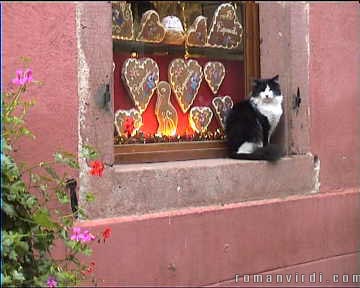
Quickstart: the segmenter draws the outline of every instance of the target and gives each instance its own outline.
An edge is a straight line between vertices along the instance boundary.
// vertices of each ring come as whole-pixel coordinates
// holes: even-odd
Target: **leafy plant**
[[[98,243],[103,235],[95,236],[89,231],[74,226],[76,220],[73,213],[66,213],[70,204],[70,199],[68,195],[68,178],[66,174],[60,176],[57,170],[61,164],[71,169],[79,169],[76,156],[66,152],[55,152],[53,161],[40,163],[30,167],[23,163],[17,163],[14,159],[14,143],[21,137],[26,136],[35,138],[25,124],[25,117],[30,108],[36,103],[31,100],[24,100],[24,95],[33,81],[31,69],[16,70],[16,77],[12,80],[16,88],[8,92],[2,93],[2,109],[1,119],[3,124],[1,161],[2,173],[2,203],[1,207],[2,219],[2,249],[1,253],[3,268],[1,274],[1,280],[2,286],[46,286],[51,287],[76,285],[85,278],[93,274],[95,262],[87,265],[80,261],[80,255],[91,256],[91,245],[98,237]],[[51,254],[58,240],[66,246],[66,252],[63,258],[57,259]],[[92,161],[90,173],[99,176],[103,174],[104,167],[100,161]],[[95,150],[89,146],[85,146],[82,155],[90,160],[95,160],[98,156]],[[57,201],[60,208],[56,209],[48,209],[49,201]],[[88,193],[85,197],[90,201],[94,201],[94,194]],[[81,209],[77,209],[76,214],[86,217],[86,213]]]

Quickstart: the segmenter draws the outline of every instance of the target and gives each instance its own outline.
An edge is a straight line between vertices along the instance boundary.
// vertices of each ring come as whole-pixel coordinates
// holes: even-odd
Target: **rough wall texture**
[[[312,152],[319,156],[321,162],[320,177],[322,191],[331,191],[344,189],[348,187],[360,186],[360,63],[360,8],[357,2],[334,4],[314,3],[310,5],[310,72],[311,116],[311,142]]]
[[[77,152],[78,133],[77,119],[78,115],[76,60],[77,56],[75,26],[75,5],[71,3],[3,3],[3,58],[4,63],[2,69],[5,89],[11,86],[11,80],[15,75],[15,70],[21,67],[20,57],[24,56],[32,58],[30,66],[33,70],[33,79],[43,81],[43,85],[39,87],[34,85],[29,90],[27,95],[37,101],[28,116],[28,125],[36,137],[35,141],[28,139],[18,144],[21,148],[18,153],[19,158],[32,164],[51,159],[54,152],[60,149],[75,153]]]

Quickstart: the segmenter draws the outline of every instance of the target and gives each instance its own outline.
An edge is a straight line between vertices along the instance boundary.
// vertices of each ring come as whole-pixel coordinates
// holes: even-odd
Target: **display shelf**
[[[161,43],[149,43],[140,41],[132,40],[122,40],[113,38],[113,48],[114,52],[121,53],[131,53],[135,52],[139,54],[168,55],[185,55],[186,52],[185,45],[173,45]],[[203,58],[223,60],[244,61],[242,43],[240,43],[239,47],[232,49],[221,48],[208,46],[200,47],[187,47],[187,51],[191,58]]]

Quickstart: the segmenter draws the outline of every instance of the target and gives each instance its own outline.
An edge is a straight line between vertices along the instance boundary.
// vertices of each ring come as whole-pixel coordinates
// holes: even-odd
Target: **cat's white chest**
[[[267,117],[270,126],[269,137],[271,136],[278,124],[281,117],[283,113],[283,111],[281,103],[283,101],[275,101],[272,103],[262,103],[257,105],[257,108],[259,112],[263,115]],[[282,96],[278,96],[276,97],[280,97]]]

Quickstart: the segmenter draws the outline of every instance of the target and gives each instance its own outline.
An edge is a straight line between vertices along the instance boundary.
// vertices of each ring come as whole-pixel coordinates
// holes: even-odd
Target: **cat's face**
[[[282,95],[278,81],[278,75],[275,76],[275,77],[267,79],[258,79],[253,82],[252,98],[258,105],[261,104],[281,104],[282,102]]]

